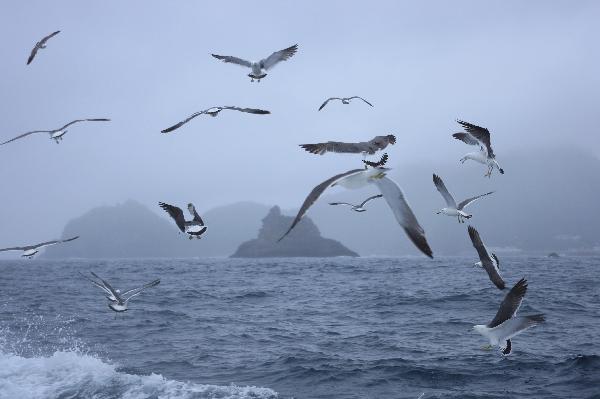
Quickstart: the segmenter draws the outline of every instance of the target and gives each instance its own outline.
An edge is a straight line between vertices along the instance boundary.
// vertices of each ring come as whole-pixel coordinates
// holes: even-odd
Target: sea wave
[[[46,399],[51,398],[138,399],[147,398],[164,399],[200,399],[204,398],[217,399],[278,399],[278,393],[268,388],[230,385],[224,386],[192,383],[170,380],[159,374],[141,375],[129,374],[118,371],[117,366],[103,361],[97,357],[72,351],[57,351],[52,356],[28,358],[12,354],[0,353],[0,398],[17,398]]]

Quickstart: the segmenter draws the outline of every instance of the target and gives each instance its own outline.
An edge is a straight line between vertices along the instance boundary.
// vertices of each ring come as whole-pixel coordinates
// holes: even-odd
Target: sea
[[[560,258],[503,256],[499,267],[509,287],[525,276],[530,285],[519,314],[545,313],[546,322],[513,338],[513,353],[505,358],[497,349],[483,350],[488,342],[471,327],[491,321],[507,291],[501,292],[492,285],[484,271],[473,266],[474,257],[441,257],[431,260],[421,257],[380,258],[188,259],[55,260],[5,260],[0,262],[0,399],[95,398],[260,399],[451,398],[600,398],[600,258],[564,256]],[[132,299],[128,311],[117,315],[109,309],[102,291],[78,274],[93,271],[123,291],[160,277],[161,283]]]

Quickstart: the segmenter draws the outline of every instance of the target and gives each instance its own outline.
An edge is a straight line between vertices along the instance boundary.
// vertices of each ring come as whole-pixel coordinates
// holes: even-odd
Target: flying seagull
[[[379,194],[380,195],[376,195],[369,197],[359,204],[352,204],[345,202],[333,202],[328,204],[331,205],[343,205],[350,206],[353,211],[360,212],[364,212],[368,209],[364,208],[364,207],[366,203],[374,199],[383,197],[383,195]]]
[[[494,168],[498,169],[501,174],[504,174],[504,170],[499,166],[491,146],[490,133],[488,129],[460,120],[456,121],[467,131],[453,134],[454,138],[463,142],[469,145],[479,146],[480,150],[479,151],[467,153],[464,157],[459,160],[463,163],[467,160],[472,160],[482,164],[487,165],[488,169],[485,176],[489,178]]]
[[[138,288],[131,289],[121,293],[119,289],[114,289],[109,283],[101,278],[93,272],[91,272],[92,275],[96,280],[79,273],[85,278],[104,291],[109,302],[107,307],[116,312],[123,312],[128,310],[128,303],[130,299],[140,294],[145,289],[156,286],[160,283],[159,278]]]
[[[190,240],[194,238],[200,239],[202,235],[206,232],[207,228],[198,213],[197,213],[193,204],[189,203],[187,207],[189,212],[194,218],[190,221],[186,221],[182,210],[178,207],[161,202],[159,202],[159,206],[166,211],[175,222],[181,232],[188,234]]]
[[[328,152],[343,153],[361,153],[364,155],[371,155],[378,151],[386,148],[390,144],[396,144],[396,137],[393,135],[387,135],[385,136],[377,136],[369,141],[365,142],[350,143],[329,141],[329,142],[310,144],[301,144],[300,147],[313,154],[322,155]]]
[[[26,257],[30,259],[39,252],[41,248],[58,244],[67,242],[72,241],[80,237],[78,236],[62,240],[55,240],[41,243],[37,244],[20,247],[13,247],[0,249],[0,252],[9,251],[14,251],[19,250],[24,251],[21,257]]]
[[[0,146],[36,133],[48,133],[50,137],[49,138],[54,140],[57,144],[62,141],[63,137],[67,132],[66,128],[74,124],[81,122],[105,122],[110,121],[110,119],[102,118],[98,118],[94,119],[78,119],[70,122],[60,128],[53,130],[41,130],[31,131],[20,135],[4,142],[0,143]]]
[[[445,200],[447,207],[442,208],[437,214],[442,213],[449,216],[457,216],[459,223],[464,223],[464,219],[468,219],[472,217],[472,215],[465,212],[464,209],[473,202],[483,197],[493,193],[493,191],[480,195],[466,199],[461,202],[457,205],[454,199],[447,189],[441,178],[435,174],[433,174],[433,181],[437,189]]]
[[[385,176],[386,171],[391,169],[378,166],[377,168],[357,169],[351,170],[334,176],[314,187],[305,200],[288,230],[283,235],[278,241],[280,241],[289,234],[316,200],[320,197],[327,188],[339,185],[348,189],[358,189],[364,187],[369,184],[375,184],[379,189],[398,222],[411,240],[424,254],[432,259],[433,255],[425,237],[425,232],[419,224],[407,201],[400,187],[392,180]]]
[[[355,99],[359,99],[361,100],[370,106],[373,107],[373,105],[369,102],[363,98],[359,96],[353,96],[351,97],[346,97],[342,98],[336,97],[331,97],[326,100],[319,108],[318,111],[322,110],[331,100],[339,100],[344,104],[349,104],[351,100]]]
[[[224,56],[212,54],[212,56],[226,63],[231,63],[246,67],[251,68],[251,73],[247,75],[250,77],[252,82],[256,79],[258,83],[262,79],[267,76],[267,73],[262,71],[268,71],[281,61],[285,61],[292,57],[296,52],[298,48],[297,43],[295,45],[273,53],[268,57],[257,62],[253,62],[231,56]]]
[[[499,265],[500,263],[498,258],[495,254],[488,251],[481,239],[477,230],[471,226],[468,226],[468,232],[473,245],[478,253],[480,260],[475,265],[483,268],[487,273],[490,280],[498,289],[503,290],[505,287],[505,283],[499,273]]]
[[[506,342],[506,346],[502,349],[502,353],[506,355],[510,354],[512,349],[511,338],[517,335],[528,328],[535,326],[545,321],[544,315],[540,314],[525,316],[515,316],[522,302],[527,290],[527,281],[523,278],[515,284],[505,297],[500,306],[493,320],[488,325],[475,325],[473,329],[489,339],[490,344],[487,348],[498,346]]]
[[[28,65],[32,62],[36,55],[38,51],[38,50],[46,48],[46,44],[49,39],[60,33],[60,30],[52,33],[46,36],[38,42],[36,43],[34,47],[31,51],[30,55],[27,61],[27,65]]]
[[[168,133],[177,129],[190,121],[200,115],[206,114],[215,117],[223,110],[233,110],[247,113],[264,115],[265,114],[270,114],[270,111],[260,109],[248,108],[243,108],[232,106],[220,106],[218,107],[212,107],[208,109],[194,113],[184,120],[172,126],[161,131],[161,133]]]

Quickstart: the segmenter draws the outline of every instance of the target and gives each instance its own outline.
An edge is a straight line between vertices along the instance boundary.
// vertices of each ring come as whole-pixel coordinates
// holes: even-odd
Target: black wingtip
[[[388,140],[389,140],[390,144],[394,145],[396,142],[396,136],[392,134],[391,134],[387,136]]]
[[[501,174],[504,174],[504,171],[501,167],[499,170]]]

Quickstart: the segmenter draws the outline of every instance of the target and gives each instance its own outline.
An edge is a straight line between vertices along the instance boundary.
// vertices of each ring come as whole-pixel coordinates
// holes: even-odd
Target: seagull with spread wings
[[[304,201],[291,225],[288,229],[278,241],[280,241],[287,236],[300,221],[309,209],[324,192],[327,188],[335,186],[341,186],[348,189],[357,189],[365,187],[370,184],[375,184],[388,204],[398,222],[414,245],[422,252],[429,257],[433,259],[433,254],[426,239],[424,230],[418,222],[407,201],[401,188],[392,180],[386,177],[386,172],[391,169],[383,167],[374,167],[376,168],[358,169],[351,170],[334,176],[324,181],[313,188]]]
[[[467,131],[453,134],[454,138],[463,142],[469,145],[479,146],[481,150],[468,153],[459,161],[463,163],[467,160],[471,160],[488,166],[488,170],[485,175],[485,176],[489,178],[494,168],[498,169],[501,174],[504,174],[504,170],[499,165],[497,161],[491,145],[490,133],[488,129],[460,120],[456,121]]]
[[[258,83],[262,79],[267,76],[266,72],[282,61],[285,61],[292,57],[298,50],[298,45],[296,44],[285,49],[273,53],[268,57],[257,62],[249,61],[237,57],[212,54],[214,58],[221,60],[226,63],[231,63],[246,67],[251,69],[251,73],[248,74],[252,82],[256,79]]]
[[[232,110],[247,113],[263,115],[266,114],[270,114],[270,111],[260,109],[250,108],[243,108],[232,106],[220,106],[216,107],[212,107],[195,113],[191,115],[187,118],[180,122],[172,126],[161,131],[161,133],[168,133],[173,131],[177,129],[190,121],[198,116],[205,114],[210,116],[215,117],[223,110]]]
[[[528,285],[526,280],[523,278],[513,286],[513,287],[507,294],[501,304],[493,320],[488,325],[475,325],[473,329],[489,339],[490,344],[484,348],[490,349],[494,346],[500,346],[506,342],[506,346],[502,349],[502,353],[506,355],[510,354],[512,350],[512,345],[511,338],[519,334],[525,330],[545,322],[545,318],[543,314],[539,314],[526,316],[515,316],[518,310],[526,293]]]
[[[392,145],[396,143],[396,137],[393,135],[388,135],[384,136],[377,136],[366,142],[361,142],[351,143],[330,141],[321,143],[311,144],[301,144],[300,147],[313,154],[322,155],[329,152],[340,153],[351,153],[367,155],[372,155],[376,152],[385,149],[388,145]]]
[[[63,137],[67,132],[66,128],[74,124],[82,122],[107,122],[111,119],[101,118],[96,118],[94,119],[79,119],[72,121],[61,127],[57,129],[51,130],[39,130],[27,132],[4,142],[0,143],[0,145],[3,145],[36,133],[45,133],[49,134],[49,138],[53,140],[58,144],[63,140]]]
[[[348,104],[354,99],[359,99],[361,100],[370,106],[373,107],[373,106],[370,102],[363,98],[359,96],[354,96],[350,97],[346,97],[342,98],[338,97],[331,97],[329,98],[324,102],[322,104],[319,108],[318,111],[322,110],[330,101],[334,100],[338,100],[342,102],[342,104]]]
[[[200,239],[202,235],[206,232],[207,228],[192,203],[188,203],[188,211],[193,217],[191,221],[186,221],[182,210],[178,207],[161,202],[159,202],[159,206],[168,213],[170,217],[174,220],[177,226],[182,233],[188,234],[190,240],[194,238]]]
[[[19,247],[13,247],[0,249],[0,252],[9,251],[17,251],[19,250],[24,252],[21,256],[30,259],[39,252],[40,249],[45,247],[67,242],[72,241],[80,237],[76,236],[71,238],[60,240],[55,240],[44,242],[38,244],[30,245]]]
[[[345,202],[332,202],[328,204],[331,205],[341,205],[350,206],[353,211],[360,212],[364,212],[367,210],[364,206],[370,201],[379,198],[383,197],[383,195],[379,194],[377,195],[371,196],[364,200],[362,203],[358,204],[353,204]]]
[[[134,297],[138,295],[147,288],[153,287],[159,284],[161,280],[157,279],[140,287],[128,290],[121,293],[121,291],[112,287],[107,281],[103,279],[93,272],[90,272],[94,279],[88,277],[80,273],[85,278],[94,284],[94,285],[103,290],[109,302],[108,307],[112,310],[118,313],[128,311],[128,302]]]
[[[456,216],[459,223],[464,223],[464,219],[468,219],[472,217],[472,215],[465,212],[464,209],[469,205],[478,199],[493,193],[493,191],[473,197],[464,200],[457,205],[454,199],[447,189],[442,179],[437,175],[433,173],[433,180],[434,184],[446,202],[447,206],[435,213],[440,214],[441,213],[448,216]]]
[[[483,268],[487,273],[491,282],[499,289],[502,290],[505,288],[505,283],[499,273],[499,260],[496,254],[489,252],[481,239],[477,230],[473,226],[468,226],[468,232],[473,245],[477,252],[480,259],[475,265]]]
[[[49,39],[55,36],[60,33],[60,30],[52,33],[46,36],[36,43],[34,47],[31,51],[30,55],[27,61],[27,65],[29,65],[33,60],[37,54],[37,53],[40,49],[44,49],[48,46],[46,44]]]

